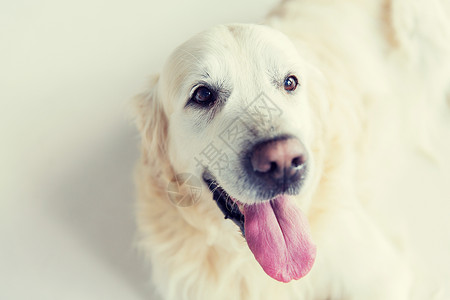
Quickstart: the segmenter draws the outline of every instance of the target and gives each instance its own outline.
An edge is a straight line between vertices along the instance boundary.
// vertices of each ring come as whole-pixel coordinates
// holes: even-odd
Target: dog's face
[[[309,270],[315,257],[315,249],[309,241],[307,225],[295,205],[307,206],[307,199],[301,195],[307,194],[315,170],[314,155],[310,149],[316,133],[312,124],[312,112],[307,91],[308,66],[301,58],[292,43],[282,34],[265,26],[247,25],[230,25],[216,27],[194,37],[175,50],[162,72],[153,99],[159,109],[154,111],[164,114],[167,124],[165,156],[176,173],[193,173],[206,183],[222,212],[239,226],[256,258],[269,275],[281,281],[289,281],[304,276]],[[260,244],[268,243],[289,245],[272,247],[270,252]],[[294,205],[289,198],[301,199]],[[283,236],[291,242],[283,242]]]
[[[298,194],[307,188],[308,173],[313,171],[313,161],[309,147],[314,134],[311,124],[311,114],[306,91],[306,66],[289,40],[280,33],[264,26],[246,25],[216,27],[193,38],[178,48],[171,56],[161,76],[159,84],[159,98],[167,114],[169,122],[169,159],[178,172],[191,172],[207,180],[214,180],[232,197],[238,199],[240,203],[249,204],[270,199],[281,193]],[[296,151],[297,156],[290,158],[298,170],[297,177],[292,178],[280,176],[273,180],[269,174],[258,174],[254,156],[256,151],[277,151],[264,148],[264,143],[273,143],[265,148],[278,148],[287,147],[286,151]]]

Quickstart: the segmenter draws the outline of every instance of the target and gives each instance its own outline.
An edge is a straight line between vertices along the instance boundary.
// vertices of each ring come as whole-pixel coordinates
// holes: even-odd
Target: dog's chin
[[[253,204],[239,202],[238,197],[231,196],[217,181],[211,174],[205,171],[203,175],[203,179],[209,188],[217,205],[227,219],[232,220],[239,228],[254,256],[265,272],[274,279],[284,282],[288,282],[294,279],[298,279],[306,275],[311,269],[315,259],[316,248],[311,239],[308,221],[306,217],[295,204],[290,193],[299,189],[284,189],[284,193],[276,193],[273,198],[265,199],[256,199]]]
[[[278,187],[278,186],[270,188],[270,191],[260,189],[254,193],[255,196],[253,200],[240,201],[244,196],[235,195],[231,196],[223,187],[216,178],[216,177],[209,172],[205,170],[202,176],[205,183],[211,192],[214,200],[223,214],[225,219],[229,219],[235,223],[239,228],[244,238],[245,238],[245,225],[244,207],[257,205],[263,202],[273,201],[282,196],[294,196],[300,193],[305,177],[303,172],[296,184],[293,184],[288,187]],[[244,198],[248,200],[248,197]]]

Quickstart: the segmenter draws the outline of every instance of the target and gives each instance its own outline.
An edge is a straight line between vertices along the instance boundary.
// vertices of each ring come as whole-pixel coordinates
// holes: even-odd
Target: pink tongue
[[[287,196],[279,196],[276,199],[259,204],[250,205],[244,207],[245,222],[245,236],[249,247],[256,259],[268,275],[279,281],[286,282],[303,277],[310,271],[314,262],[316,253],[316,248],[311,239],[309,229],[309,225],[306,218],[302,213]]]

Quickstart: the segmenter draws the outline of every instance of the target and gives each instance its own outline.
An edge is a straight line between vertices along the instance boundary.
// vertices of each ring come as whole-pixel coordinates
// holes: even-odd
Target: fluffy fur
[[[217,26],[190,39],[172,54],[160,76],[153,77],[147,90],[135,98],[137,127],[142,134],[142,156],[136,171],[138,198],[137,214],[142,246],[152,263],[153,282],[163,299],[340,299],[371,300],[431,299],[437,296],[434,289],[418,281],[416,268],[411,262],[399,214],[394,218],[386,210],[394,209],[396,199],[386,197],[383,178],[401,156],[403,147],[415,147],[431,158],[436,157],[428,134],[433,128],[433,121],[445,111],[448,115],[450,79],[450,20],[443,2],[436,0],[411,2],[404,0],[362,1],[299,1],[283,1],[267,16],[265,26],[237,24]],[[250,141],[286,132],[302,140],[312,157],[312,167],[306,183],[296,198],[297,204],[307,214],[317,251],[317,259],[310,273],[302,279],[288,283],[277,282],[265,274],[254,258],[234,223],[224,219],[205,184],[198,204],[187,207],[174,206],[168,199],[166,190],[170,181],[177,173],[191,173],[202,179],[202,175],[194,159],[211,142],[219,144],[218,136],[237,115],[246,124]],[[228,91],[225,106],[214,114],[185,106],[192,89],[199,80],[211,80]],[[244,203],[252,203],[252,190],[247,188],[237,165],[238,157],[230,148],[221,146],[230,159],[231,169],[223,174],[214,174],[229,193]],[[263,92],[283,111],[271,124],[256,123],[242,114],[243,109]],[[289,95],[274,86],[286,72],[296,73],[301,85],[295,94]],[[241,151],[247,146],[244,142],[235,146]]]

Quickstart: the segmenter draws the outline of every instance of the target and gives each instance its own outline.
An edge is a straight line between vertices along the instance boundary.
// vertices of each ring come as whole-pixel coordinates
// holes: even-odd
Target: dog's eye
[[[284,82],[284,88],[285,90],[290,92],[295,90],[297,88],[298,82],[297,78],[294,76],[290,76],[286,78]]]
[[[201,105],[208,105],[212,103],[214,99],[214,97],[213,92],[206,87],[202,86],[198,88],[197,88],[194,93],[192,97],[192,100]]]

